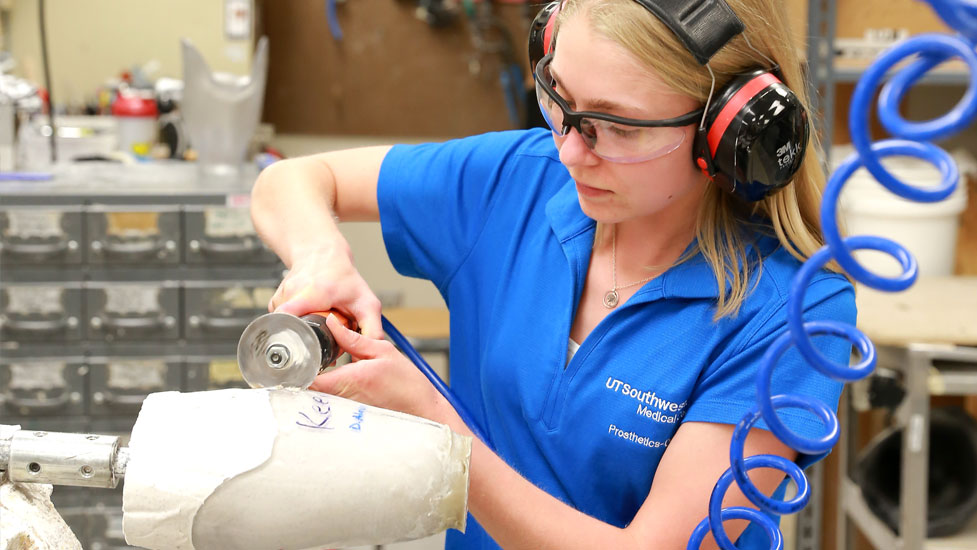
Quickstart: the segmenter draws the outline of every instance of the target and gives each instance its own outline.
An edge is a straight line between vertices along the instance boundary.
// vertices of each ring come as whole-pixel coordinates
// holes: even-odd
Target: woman
[[[257,230],[291,268],[269,307],[299,315],[332,307],[356,317],[364,333],[357,335],[330,319],[329,329],[358,362],[318,377],[314,389],[429,418],[470,434],[458,415],[412,365],[381,337],[379,302],[354,267],[349,248],[333,220],[380,220],[389,257],[401,273],[432,280],[451,309],[451,386],[492,440],[494,451],[476,440],[472,453],[469,507],[474,518],[465,534],[448,532],[449,548],[684,548],[692,529],[705,516],[711,488],[727,466],[732,427],[753,404],[758,358],[786,327],[786,288],[799,263],[823,244],[816,217],[823,179],[814,142],[793,182],[760,202],[746,203],[711,183],[692,159],[697,118],[685,126],[641,135],[649,138],[640,158],[610,158],[611,133],[645,132],[626,125],[605,125],[589,140],[576,129],[500,132],[445,143],[338,151],[275,163],[261,174],[253,192],[253,215]],[[712,78],[661,20],[633,0],[568,0],[560,11],[555,49],[537,68],[541,105],[549,118],[563,116],[546,85],[572,109],[646,120],[669,119],[699,111],[710,97]],[[733,75],[776,61],[787,85],[804,97],[800,68],[780,7],[771,0],[730,0],[729,5],[746,25],[746,32],[730,41],[709,62],[719,88]],[[810,283],[804,318],[855,321],[853,289],[843,276],[825,270]],[[773,393],[789,390],[837,403],[840,386],[818,376],[791,351],[779,362]],[[764,429],[755,428],[747,438],[746,455],[773,453],[808,464],[821,457],[799,456]],[[768,548],[763,532],[741,522],[727,522],[728,535],[743,548]],[[818,420],[787,410],[781,417],[797,433],[812,435],[822,432]],[[784,491],[781,473],[761,470],[751,476],[766,494]],[[822,352],[837,361],[847,361],[848,343],[822,339]],[[748,505],[745,497],[733,488],[724,505]]]

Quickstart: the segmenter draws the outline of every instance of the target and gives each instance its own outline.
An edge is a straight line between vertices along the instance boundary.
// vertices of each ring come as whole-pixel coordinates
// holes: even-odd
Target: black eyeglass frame
[[[561,108],[563,115],[563,124],[562,135],[566,135],[571,127],[576,129],[582,136],[586,136],[581,127],[581,120],[587,118],[599,120],[623,125],[648,128],[655,127],[682,127],[697,124],[701,121],[704,112],[703,108],[675,117],[667,119],[651,120],[633,119],[599,112],[587,111],[575,111],[571,109],[565,99],[560,96],[551,85],[546,83],[541,73],[543,68],[552,61],[555,54],[551,52],[540,59],[533,71],[534,80],[542,87],[548,96]]]

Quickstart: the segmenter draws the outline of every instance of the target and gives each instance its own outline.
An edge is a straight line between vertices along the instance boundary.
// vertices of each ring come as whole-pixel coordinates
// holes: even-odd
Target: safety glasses
[[[609,161],[621,163],[633,163],[642,162],[663,156],[677,149],[683,142],[687,132],[681,128],[699,122],[704,111],[700,109],[671,119],[651,120],[630,119],[603,113],[586,111],[578,112],[571,109],[566,101],[555,91],[556,83],[550,71],[553,54],[549,53],[540,60],[534,70],[537,98],[543,117],[555,135],[562,137],[567,135],[571,128],[576,129],[588,147],[598,156]]]

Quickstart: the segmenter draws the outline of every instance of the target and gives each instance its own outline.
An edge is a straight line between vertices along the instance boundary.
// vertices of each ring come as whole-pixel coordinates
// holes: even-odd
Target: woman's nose
[[[559,158],[564,165],[569,167],[573,166],[592,165],[600,160],[587,145],[579,132],[575,129],[571,129],[565,136],[556,138],[559,151]]]

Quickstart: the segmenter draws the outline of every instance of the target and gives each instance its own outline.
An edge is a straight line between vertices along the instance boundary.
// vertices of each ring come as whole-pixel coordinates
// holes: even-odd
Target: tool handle
[[[326,311],[309,313],[301,318],[304,320],[311,316],[318,316],[322,318],[324,327],[325,319],[329,314],[333,314],[347,329],[359,332],[357,324],[354,320],[334,309]]]
[[[345,327],[351,330],[358,331],[359,329],[354,320],[335,310],[327,310],[329,311],[310,313],[303,316],[300,318],[312,327],[319,341],[322,352],[322,360],[320,364],[320,373],[337,360],[344,351],[338,345],[326,325],[326,317],[331,314],[335,316]]]

